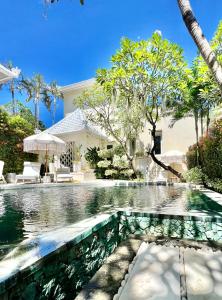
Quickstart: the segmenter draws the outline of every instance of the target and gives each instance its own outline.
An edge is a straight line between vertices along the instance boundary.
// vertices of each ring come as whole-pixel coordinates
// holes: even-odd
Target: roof
[[[7,68],[0,64],[0,84],[2,84],[14,78],[17,78],[19,76],[20,72],[21,71],[17,68],[13,68],[12,70],[7,69]]]
[[[85,114],[83,110],[82,110],[78,108],[73,111],[73,112],[69,114],[64,118],[60,121],[51,127],[46,130],[48,133],[56,135],[60,135],[68,133],[75,133],[85,131],[89,132],[95,135],[99,136],[104,139],[108,139],[106,135],[97,127],[91,124],[87,119]]]
[[[79,90],[84,88],[91,87],[95,82],[95,78],[92,78],[90,79],[76,83],[75,83],[61,87],[60,86],[60,90],[63,94],[64,93],[72,91]]]

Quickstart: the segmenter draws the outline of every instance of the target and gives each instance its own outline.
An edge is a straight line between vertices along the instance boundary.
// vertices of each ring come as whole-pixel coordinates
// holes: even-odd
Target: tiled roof
[[[64,118],[60,121],[51,127],[46,130],[46,132],[47,132],[54,135],[61,135],[66,133],[70,133],[83,131],[87,131],[99,136],[105,139],[108,139],[106,135],[98,128],[90,123],[87,119],[85,114],[83,110],[82,110],[78,108],[73,111],[73,112],[69,114]]]

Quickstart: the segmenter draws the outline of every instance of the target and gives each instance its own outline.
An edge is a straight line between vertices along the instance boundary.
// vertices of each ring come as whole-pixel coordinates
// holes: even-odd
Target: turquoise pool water
[[[204,200],[202,194],[181,188],[177,187],[155,186],[127,187],[76,186],[70,186],[63,187],[42,188],[28,189],[21,189],[2,192],[0,195],[0,252],[5,252],[9,248],[20,242],[26,238],[32,237],[44,232],[49,231],[76,222],[108,209],[120,207],[122,208],[127,207],[137,208],[147,210],[154,209],[158,211],[164,210],[164,208],[180,212],[188,210],[211,211],[212,214],[215,211],[222,212],[222,207],[214,206],[208,197],[208,202]]]

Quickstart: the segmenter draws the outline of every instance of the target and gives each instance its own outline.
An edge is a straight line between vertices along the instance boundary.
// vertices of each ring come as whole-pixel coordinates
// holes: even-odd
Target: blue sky
[[[120,38],[125,36],[135,40],[149,38],[156,29],[162,30],[163,37],[179,44],[184,50],[184,54],[187,61],[191,62],[197,51],[195,46],[185,27],[180,15],[176,0],[85,0],[85,5],[81,6],[78,0],[63,0],[59,3],[49,7],[43,6],[43,0],[0,0],[0,35],[1,39],[0,56],[0,64],[10,60],[21,69],[24,75],[29,77],[36,73],[41,73],[47,82],[55,79],[59,85],[64,85],[94,77],[97,69],[101,67],[108,67],[111,56],[119,46]],[[211,39],[222,16],[222,0],[192,0],[192,6],[207,38]],[[47,126],[51,125],[51,117],[42,106],[41,117]],[[8,102],[11,96],[5,91],[0,91],[0,104]],[[62,101],[58,106],[57,115],[57,120],[61,119],[63,115]]]

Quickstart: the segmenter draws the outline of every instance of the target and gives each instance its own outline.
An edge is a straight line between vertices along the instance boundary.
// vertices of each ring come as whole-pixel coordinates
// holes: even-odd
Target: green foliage
[[[155,124],[159,119],[161,111],[166,102],[170,103],[172,100],[184,98],[186,90],[186,81],[187,77],[186,70],[186,65],[183,57],[182,50],[179,46],[164,39],[158,33],[154,33],[150,39],[137,42],[124,38],[121,42],[121,47],[112,58],[112,66],[110,70],[104,69],[98,70],[97,75],[97,81],[103,85],[106,91],[114,91],[118,96],[118,101],[128,109],[122,111],[124,116],[126,111],[134,112],[143,120],[147,120],[151,125]],[[134,119],[129,121],[133,123]]]
[[[22,102],[18,101],[16,101],[16,115],[20,116],[22,118],[28,122],[34,129],[35,127],[35,118],[32,113],[30,109],[23,104]],[[3,105],[2,104],[2,109],[6,111],[9,115],[12,115],[13,106],[14,105],[10,102]],[[43,122],[41,121],[39,121],[39,126],[38,128],[42,131],[46,129],[46,128]]]
[[[98,153],[100,149],[101,148],[93,147],[94,148],[90,147],[92,148],[87,148],[87,151],[85,155],[85,159],[88,161],[91,168],[94,169],[94,172],[96,176],[96,178],[100,179],[105,178],[105,169],[103,168],[98,167],[98,163],[101,159],[98,154]]]
[[[126,157],[122,148],[118,146],[111,149],[104,149],[100,150],[100,149],[95,147],[93,148],[89,148],[87,149],[87,153],[85,154],[85,158],[89,163],[92,168],[94,168],[94,171],[97,178],[102,178],[125,179],[130,179],[136,177],[136,176],[133,170],[129,168],[129,163]]]
[[[121,156],[119,156],[115,154],[114,154],[112,163],[115,168],[121,169],[125,169],[129,167],[129,164],[126,156],[125,155]]]
[[[5,110],[0,109],[0,160],[3,160],[5,162],[4,169],[4,173],[14,172],[18,173],[23,170],[23,163],[25,160],[30,161],[35,161],[37,157],[33,154],[23,153],[23,139],[28,136],[34,133],[34,129],[32,125],[26,120],[20,116],[11,116],[4,111]]]
[[[184,60],[182,50],[179,46],[164,39],[158,33],[154,33],[150,39],[136,42],[126,38],[122,39],[120,49],[111,57],[111,69],[101,69],[97,71],[97,85],[83,93],[75,102],[78,106],[87,110],[89,120],[95,124],[100,126],[106,131],[107,135],[113,137],[116,143],[121,146],[132,168],[131,162],[135,155],[136,151],[129,152],[129,143],[135,140],[144,127],[147,120],[154,130],[161,113],[167,102],[170,103],[176,99],[184,99],[187,88],[186,80],[187,80],[186,64]],[[155,148],[155,138],[154,140],[154,150]]]
[[[199,144],[200,159],[201,163],[202,171],[204,175],[204,179],[207,185],[209,185],[213,187],[215,182],[218,190],[218,187],[222,181],[222,163],[221,165],[222,157],[222,119],[215,121],[209,131],[208,135],[200,139]],[[192,145],[187,153],[188,168],[194,168],[197,166],[195,158],[195,153],[196,145]]]
[[[197,146],[196,144],[191,146],[190,146],[186,154],[187,161],[187,165],[188,169],[191,169],[197,166],[197,161],[196,156]]]
[[[114,154],[121,156],[125,154],[125,152],[123,148],[119,145],[115,146],[113,149],[112,147],[113,153]]]
[[[204,138],[200,146],[202,155],[203,165],[203,172],[207,175],[209,179],[215,179],[217,178],[222,180],[222,163],[221,165],[222,157],[222,119],[214,122],[214,123],[210,130],[209,135]]]
[[[113,178],[115,178],[118,173],[118,171],[114,169],[107,169],[105,172],[105,176]]]
[[[190,182],[196,184],[202,184],[203,182],[203,177],[204,175],[201,169],[202,168],[196,167],[193,168],[187,171],[183,174],[184,179],[188,182]]]
[[[111,149],[101,149],[103,150],[99,150],[98,153],[99,157],[103,159],[107,159],[111,158],[113,154],[113,150]]]
[[[212,189],[220,193],[222,193],[222,179],[208,179],[207,182],[207,187]]]
[[[100,149],[96,147],[89,147],[91,148],[87,148],[87,153],[86,151],[85,158],[86,160],[89,164],[92,169],[95,169],[97,165],[97,164],[100,160],[100,156],[99,158],[98,152]]]
[[[127,158],[123,153],[123,151],[121,147],[116,147],[108,150],[106,149],[98,151],[98,155],[105,160],[100,161],[97,163],[97,167],[102,168],[104,171],[104,178],[121,179],[131,179],[137,176],[136,175],[134,171],[135,170],[130,169],[129,164],[129,162]]]
[[[29,102],[29,101],[33,101],[34,102],[35,114],[35,118],[36,128],[38,128],[39,122],[39,106],[41,101],[46,107],[50,112],[52,100],[49,92],[49,88],[44,81],[44,77],[40,74],[36,74],[33,78],[29,79],[23,78],[20,83],[20,87],[19,87],[21,91],[26,91],[27,97],[26,101]]]
[[[111,161],[110,161],[106,159],[105,160],[99,161],[97,164],[98,167],[101,168],[107,168],[111,165]]]

